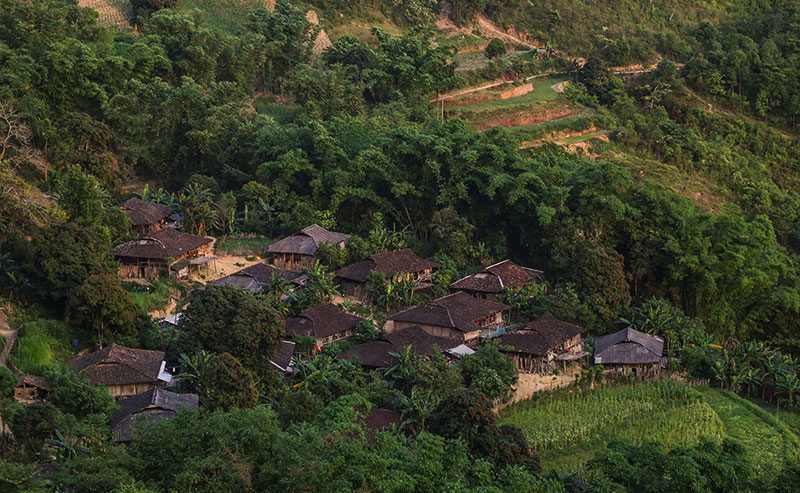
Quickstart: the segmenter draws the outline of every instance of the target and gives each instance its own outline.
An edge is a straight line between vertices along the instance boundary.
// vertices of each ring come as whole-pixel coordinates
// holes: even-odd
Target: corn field
[[[678,382],[666,380],[633,385],[611,385],[584,392],[557,393],[553,398],[546,400],[521,402],[511,406],[503,412],[501,422],[519,426],[526,434],[533,448],[538,451],[564,448],[592,440],[604,429],[625,424],[624,438],[637,442],[648,440],[657,440],[673,446],[690,444],[702,436],[718,439],[722,437],[722,425],[717,415],[694,390]]]
[[[88,7],[96,10],[99,14],[99,23],[108,26],[112,26],[126,28],[131,28],[130,22],[132,18],[132,8],[129,0],[79,0],[80,7]]]

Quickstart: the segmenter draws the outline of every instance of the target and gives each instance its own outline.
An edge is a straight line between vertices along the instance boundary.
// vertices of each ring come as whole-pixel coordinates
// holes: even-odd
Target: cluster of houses
[[[355,346],[339,354],[336,359],[356,362],[369,370],[396,365],[398,353],[408,350],[427,357],[439,352],[451,361],[473,352],[485,339],[497,339],[499,349],[522,372],[547,374],[556,369],[580,364],[590,355],[585,351],[582,327],[545,316],[510,331],[506,327],[510,306],[494,301],[507,288],[515,289],[543,281],[543,272],[505,260],[451,283],[449,295],[390,315],[380,338]],[[111,419],[112,431],[119,442],[129,441],[132,421],[142,418],[150,421],[173,417],[180,408],[197,409],[198,395],[170,392],[175,379],[165,368],[164,352],[129,348],[113,345],[74,358],[68,364],[96,385],[105,385],[118,400],[120,411]],[[169,208],[132,198],[120,205],[129,216],[139,238],[113,248],[111,252],[120,262],[120,276],[151,278],[166,274],[182,278],[191,267],[208,263],[211,239],[177,231],[180,218]],[[301,268],[313,266],[318,249],[324,244],[343,249],[349,236],[314,224],[269,246],[273,264],[259,263],[212,282],[260,293],[269,291],[277,275],[293,289],[302,289],[307,279]],[[285,340],[270,362],[281,373],[291,374],[298,338],[312,339],[318,348],[355,337],[364,319],[330,303],[309,308],[285,322]],[[420,257],[408,248],[369,256],[333,273],[342,295],[362,303],[371,302],[366,280],[371,272],[381,272],[388,280],[413,279],[420,290],[429,288],[438,264]],[[630,328],[595,339],[593,361],[612,373],[633,374],[642,379],[659,375],[662,365],[663,339]],[[31,375],[23,375],[15,394],[22,402],[46,398],[50,383]],[[399,421],[392,411],[377,410],[364,419],[386,424]],[[160,322],[177,325],[180,313]]]

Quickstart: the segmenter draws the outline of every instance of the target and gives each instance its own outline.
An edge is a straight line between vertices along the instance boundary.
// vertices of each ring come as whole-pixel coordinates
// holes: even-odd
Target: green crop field
[[[179,5],[181,9],[188,10],[192,9],[202,11],[204,17],[211,26],[230,32],[236,32],[246,21],[249,10],[258,7],[266,7],[270,3],[266,0],[182,0]]]
[[[650,440],[661,442],[666,449],[696,445],[703,437],[718,441],[727,437],[739,440],[746,448],[756,468],[763,477],[771,477],[784,458],[797,457],[800,452],[800,442],[783,420],[779,420],[750,402],[723,390],[706,388],[694,389],[674,381],[666,380],[659,382],[632,384],[613,384],[586,391],[567,390],[536,400],[528,400],[512,405],[501,412],[500,424],[514,424],[524,430],[532,445],[541,454],[543,470],[575,471],[586,461],[604,449],[607,443],[614,440],[628,440],[638,444]]]
[[[500,109],[515,109],[524,106],[549,101],[553,101],[559,97],[559,93],[552,88],[554,84],[567,80],[563,77],[548,77],[534,80],[533,90],[524,95],[505,99],[497,99],[475,104],[470,104],[456,107],[458,111],[467,112],[478,112],[495,110]],[[505,86],[505,90],[511,89],[511,86]]]

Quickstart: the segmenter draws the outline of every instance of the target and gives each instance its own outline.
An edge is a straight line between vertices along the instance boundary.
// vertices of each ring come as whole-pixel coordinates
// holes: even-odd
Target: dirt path
[[[515,385],[515,391],[513,397],[507,402],[500,405],[495,408],[496,412],[516,402],[530,398],[537,392],[552,390],[569,386],[573,384],[580,373],[580,369],[576,369],[568,373],[562,373],[558,375],[544,375],[525,373],[520,373],[518,381]]]
[[[6,313],[7,307],[0,308],[0,334],[5,338],[5,344],[2,351],[0,353],[0,366],[7,366],[9,354],[17,335],[17,331],[10,328],[8,324],[8,318]]]

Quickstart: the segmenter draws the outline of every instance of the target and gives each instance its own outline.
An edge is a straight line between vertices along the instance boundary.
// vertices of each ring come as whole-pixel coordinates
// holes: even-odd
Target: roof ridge
[[[510,259],[506,259],[488,266],[481,270],[483,270],[484,271],[497,266],[506,262],[511,262],[511,260]]]

